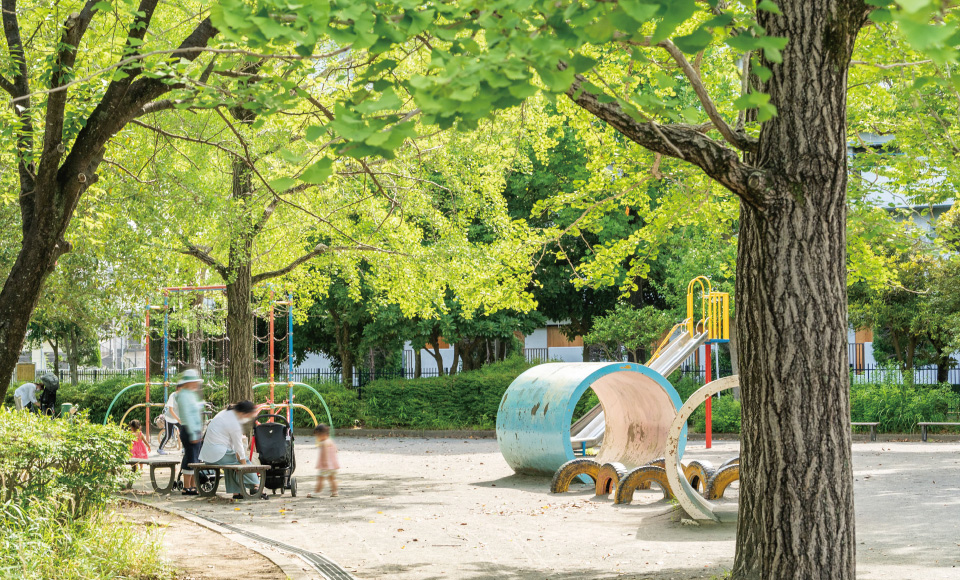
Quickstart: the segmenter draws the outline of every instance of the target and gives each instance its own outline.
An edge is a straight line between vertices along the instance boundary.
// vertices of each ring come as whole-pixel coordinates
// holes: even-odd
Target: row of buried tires
[[[675,495],[668,483],[665,468],[665,461],[662,457],[643,466],[628,470],[621,463],[609,463],[601,464],[591,459],[581,458],[568,461],[558,469],[551,482],[551,493],[562,493],[568,491],[571,483],[581,475],[591,478],[595,482],[596,496],[608,496],[613,492],[615,504],[631,504],[635,490],[649,490],[654,483],[662,490],[665,499],[673,499]],[[720,500],[729,486],[739,479],[739,457],[735,457],[714,468],[711,462],[695,460],[682,465],[685,477],[693,489],[700,493],[707,500]]]

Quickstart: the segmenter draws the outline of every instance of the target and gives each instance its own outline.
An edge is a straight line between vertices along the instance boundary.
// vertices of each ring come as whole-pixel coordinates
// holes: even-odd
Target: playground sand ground
[[[302,497],[313,490],[314,442],[300,438],[297,450],[300,497],[276,496],[267,501],[235,503],[222,496],[216,500],[148,495],[143,499],[236,525],[243,529],[327,556],[360,579],[424,580],[461,579],[573,580],[578,579],[709,579],[728,570],[733,562],[735,525],[685,525],[659,491],[638,491],[631,506],[615,506],[606,498],[595,498],[592,488],[581,484],[562,496],[549,494],[549,478],[514,475],[499,454],[495,439],[338,438],[342,466],[340,497]],[[858,579],[935,580],[960,578],[960,443],[855,442],[854,448],[858,562]],[[716,464],[738,453],[739,443],[719,440],[709,452],[702,441],[690,441],[685,459],[708,459]],[[137,487],[149,488],[146,478]]]

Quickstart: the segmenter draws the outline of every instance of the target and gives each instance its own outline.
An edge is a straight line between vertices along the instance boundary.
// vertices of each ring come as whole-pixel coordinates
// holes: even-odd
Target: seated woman
[[[220,412],[209,422],[199,455],[200,461],[210,464],[227,465],[247,464],[246,449],[243,440],[242,426],[252,420],[258,414],[255,405],[249,401],[242,401]],[[234,493],[233,499],[243,499],[241,493],[243,484],[256,488],[259,484],[259,477],[253,473],[244,474],[241,482],[239,474],[231,470],[224,470],[224,476],[227,493]],[[266,499],[266,494],[262,494],[261,498]]]

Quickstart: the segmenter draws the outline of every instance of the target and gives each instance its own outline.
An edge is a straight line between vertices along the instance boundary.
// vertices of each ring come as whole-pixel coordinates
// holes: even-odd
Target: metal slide
[[[645,366],[657,372],[664,377],[668,377],[673,372],[690,356],[707,341],[709,333],[705,331],[692,337],[684,325],[680,330],[680,335],[670,341],[665,349],[651,362]],[[597,446],[602,442],[606,423],[602,407],[598,404],[580,419],[571,426],[571,443],[574,449],[583,449]]]

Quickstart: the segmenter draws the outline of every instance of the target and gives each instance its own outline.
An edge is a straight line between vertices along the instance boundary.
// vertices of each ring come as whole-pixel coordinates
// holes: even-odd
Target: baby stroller
[[[55,375],[47,373],[40,378],[40,382],[43,388],[39,401],[40,413],[51,416],[55,415],[55,410],[59,380]]]
[[[292,476],[296,466],[293,432],[285,416],[271,414],[258,416],[255,423],[253,436],[261,465],[270,466],[265,475],[264,487],[271,489],[275,495],[278,489],[282,495],[288,488],[294,498],[297,494],[296,478]],[[271,418],[273,422],[264,422]]]

